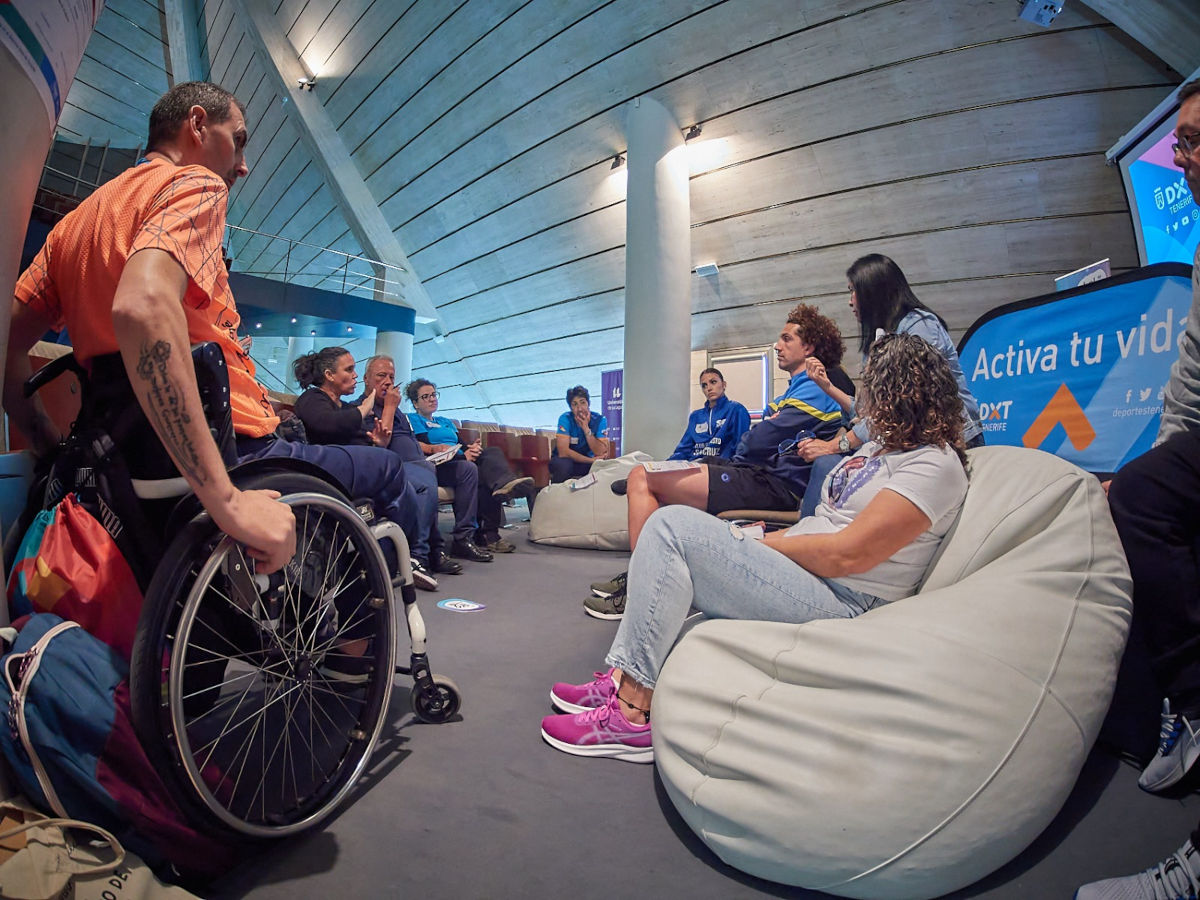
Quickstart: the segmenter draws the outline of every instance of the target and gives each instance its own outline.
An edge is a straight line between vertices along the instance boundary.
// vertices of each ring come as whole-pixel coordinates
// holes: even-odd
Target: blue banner
[[[623,369],[603,371],[601,375],[602,400],[601,413],[606,419],[608,427],[607,436],[615,449],[615,455],[621,455],[621,431],[623,399]]]
[[[1124,463],[1149,449],[1157,432],[1163,393],[1186,323],[1191,301],[1191,266],[1163,262],[1094,284],[998,307],[976,322],[965,334],[958,351],[969,388],[978,399],[987,443],[1034,447],[1053,453],[1093,472],[1116,472]]]

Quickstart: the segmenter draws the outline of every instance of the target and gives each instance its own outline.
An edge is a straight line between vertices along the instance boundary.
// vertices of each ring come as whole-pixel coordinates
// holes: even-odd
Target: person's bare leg
[[[627,720],[635,724],[646,724],[650,718],[650,712],[653,689],[643,686],[632,677],[622,672],[617,694],[619,702],[619,708]]]
[[[631,551],[636,548],[637,540],[645,523],[659,506],[674,504],[690,506],[702,510],[706,510],[708,495],[708,473],[706,467],[678,472],[648,473],[640,464],[632,470],[627,480],[628,520]]]

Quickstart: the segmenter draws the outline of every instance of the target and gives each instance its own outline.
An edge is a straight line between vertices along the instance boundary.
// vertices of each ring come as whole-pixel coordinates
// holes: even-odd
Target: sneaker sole
[[[643,748],[636,748],[618,744],[603,744],[582,746],[566,743],[551,736],[543,729],[540,733],[546,742],[553,747],[566,753],[578,756],[612,758],[627,762],[642,764],[652,764],[654,760],[653,747]]]
[[[1185,753],[1181,755],[1175,766],[1166,774],[1153,781],[1143,782],[1146,773],[1139,777],[1138,784],[1139,788],[1150,793],[1157,793],[1172,787],[1182,781],[1200,757],[1200,745],[1194,745],[1190,754]]]
[[[609,613],[597,611],[585,605],[584,608],[587,615],[598,619],[610,621],[615,620],[619,620],[623,618],[623,612],[617,613]]]
[[[591,590],[592,595],[601,599],[605,599],[611,596],[616,591],[602,590],[593,586]]]
[[[436,580],[425,575],[413,572],[413,580],[414,586],[420,589],[432,592],[438,590],[438,584]]]
[[[588,712],[590,708],[566,701],[561,698],[551,690],[550,695],[551,704],[556,709],[562,712],[572,714],[576,714]]]

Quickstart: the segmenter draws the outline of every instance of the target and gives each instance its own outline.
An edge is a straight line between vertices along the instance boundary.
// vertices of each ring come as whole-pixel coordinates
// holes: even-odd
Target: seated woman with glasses
[[[707,616],[800,623],[822,618],[849,618],[914,594],[943,537],[957,518],[967,491],[961,398],[949,366],[934,347],[914,335],[889,335],[874,343],[863,377],[859,407],[871,423],[870,439],[840,463],[826,482],[817,512],[786,531],[755,539],[736,526],[684,506],[663,507],[647,521],[629,564],[626,611],[606,659],[609,668],[585,684],[557,683],[551,690],[551,703],[564,713],[542,719],[542,738],[559,750],[581,756],[606,756],[633,762],[652,763],[651,703],[659,673],[692,606]]]
[[[452,534],[451,555],[479,562],[492,561],[494,552],[510,553],[516,546],[500,537],[504,500],[519,496],[533,498],[533,478],[515,475],[500,449],[495,447],[483,448],[478,440],[457,450],[452,457],[437,463],[438,485],[455,489],[453,504],[455,522]],[[416,411],[407,415],[419,446],[428,457],[443,453],[461,443],[457,428],[451,420],[435,415],[441,395],[428,379],[419,378],[406,385],[405,393]]]
[[[706,400],[704,405],[690,414],[687,427],[679,443],[668,459],[673,460],[697,460],[716,457],[731,459],[741,436],[750,429],[750,415],[743,405],[726,397],[726,382],[721,372],[715,368],[707,368],[701,374],[698,382]]]

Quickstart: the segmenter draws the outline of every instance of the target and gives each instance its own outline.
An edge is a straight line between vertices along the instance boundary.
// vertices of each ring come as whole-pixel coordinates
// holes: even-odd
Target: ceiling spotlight
[[[291,317],[291,320],[290,320],[292,324],[296,324],[297,322],[297,318],[295,317]]]
[[[297,78],[297,84],[298,88],[303,91],[312,91],[317,81],[315,74],[314,76],[308,76]]]
[[[352,333],[352,327],[348,326],[347,325],[346,332],[348,333]]]
[[[614,158],[611,166],[611,170],[615,170],[620,168],[625,162],[624,157],[618,153]]]
[[[262,328],[262,324],[263,323],[259,322],[255,324],[255,328],[257,329],[261,329]]]
[[[310,336],[316,336],[317,333],[315,329],[311,330],[310,331]]]
[[[684,136],[684,140],[688,141],[700,136],[702,129],[698,124],[693,124],[687,131]]]

